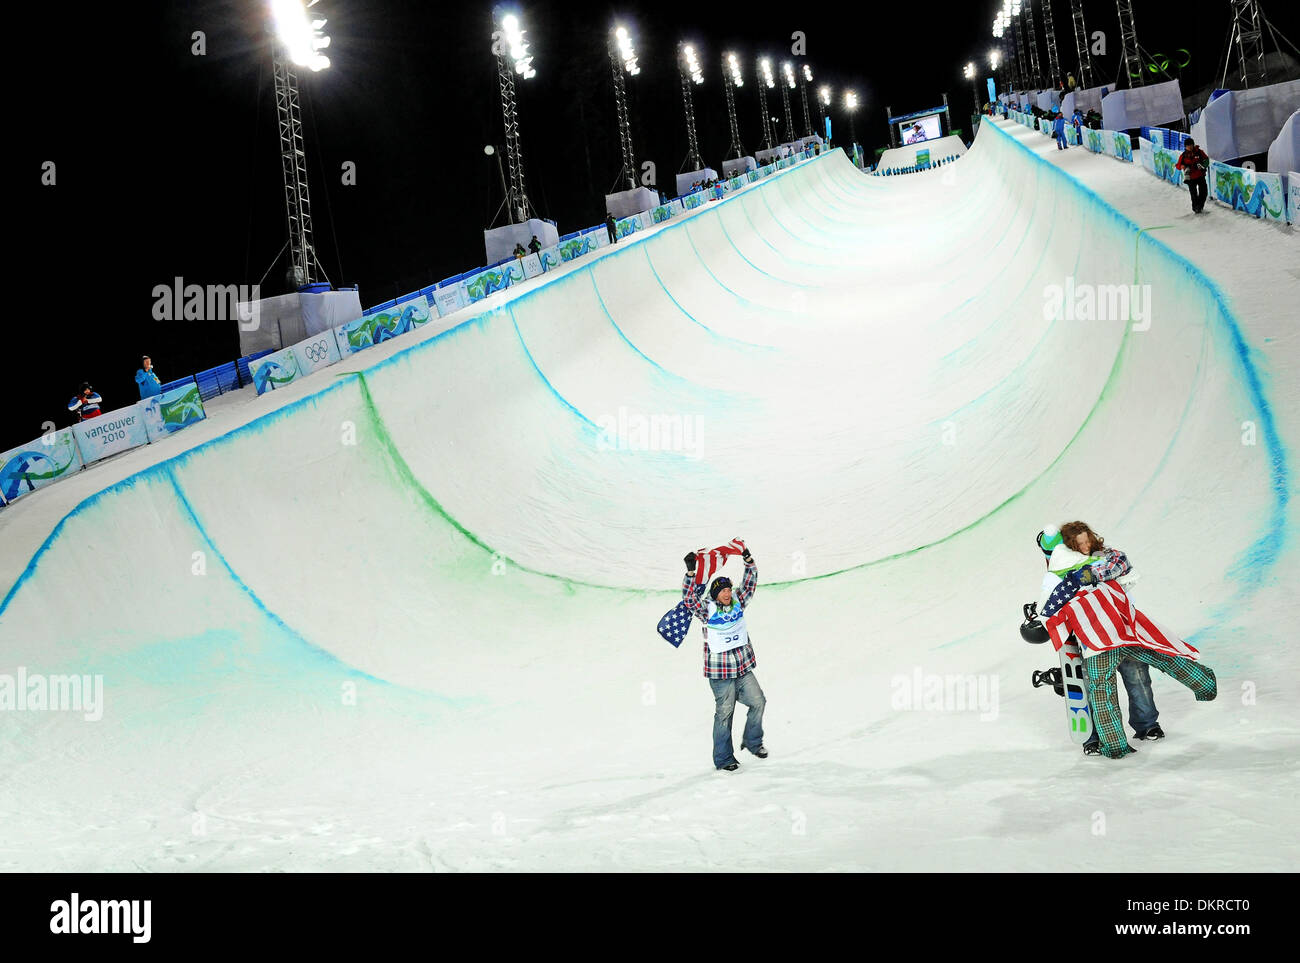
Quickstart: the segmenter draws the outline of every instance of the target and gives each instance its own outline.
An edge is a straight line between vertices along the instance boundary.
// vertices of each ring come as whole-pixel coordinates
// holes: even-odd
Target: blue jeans
[[[1149,667],[1144,663],[1129,659],[1120,662],[1117,670],[1123,682],[1128,701],[1129,708],[1128,725],[1137,732],[1143,732],[1158,724],[1158,711],[1154,702],[1150,679]],[[1100,740],[1095,725],[1093,732],[1086,744],[1095,744]]]
[[[765,697],[753,672],[749,671],[737,679],[708,679],[715,698],[715,711],[713,731],[713,759],[715,767],[719,768],[736,761],[733,751],[732,732],[732,723],[736,702],[748,706],[746,721],[742,738],[742,746],[750,750],[759,748],[763,742],[762,718],[765,706]]]

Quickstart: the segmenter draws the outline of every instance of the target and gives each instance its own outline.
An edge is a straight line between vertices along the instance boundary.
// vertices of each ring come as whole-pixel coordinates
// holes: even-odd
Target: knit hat
[[[726,588],[731,588],[732,584],[729,578],[725,576],[719,576],[713,580],[710,586],[709,593],[711,599],[716,601],[721,591]]]
[[[1062,536],[1056,526],[1047,526],[1038,535],[1036,540],[1038,545],[1044,556],[1050,558],[1053,550],[1063,542]]]

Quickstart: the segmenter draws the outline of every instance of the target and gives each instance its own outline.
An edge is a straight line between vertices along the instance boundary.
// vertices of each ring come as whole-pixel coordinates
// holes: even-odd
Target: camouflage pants
[[[1109,758],[1120,758],[1135,751],[1128,743],[1123,727],[1116,680],[1118,665],[1127,659],[1142,662],[1163,672],[1190,689],[1198,701],[1212,701],[1218,695],[1215,672],[1207,666],[1181,656],[1172,656],[1139,646],[1130,645],[1104,651],[1085,659],[1089,698],[1094,728],[1099,737],[1101,754]]]

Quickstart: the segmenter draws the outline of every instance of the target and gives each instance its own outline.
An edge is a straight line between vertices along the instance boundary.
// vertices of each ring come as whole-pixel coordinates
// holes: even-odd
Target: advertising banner
[[[424,294],[392,307],[341,325],[334,329],[340,355],[344,357],[427,324],[430,319],[428,300]]]
[[[562,260],[567,262],[590,252],[595,249],[597,245],[592,235],[588,234],[559,242],[556,247]]]
[[[1267,220],[1282,221],[1285,217],[1285,203],[1280,175],[1231,166],[1211,160],[1209,194],[1221,203],[1234,209]]]
[[[83,463],[88,465],[98,460],[147,444],[148,440],[142,416],[137,403],[131,407],[106,413],[73,426],[71,430],[76,439]]]
[[[83,464],[78,444],[71,428],[65,428],[39,438],[32,442],[0,454],[0,501],[8,502],[77,472]]]
[[[1300,224],[1300,173],[1292,171],[1288,173],[1288,221],[1292,224]]]
[[[541,262],[540,256],[542,252],[540,252],[531,255],[531,253],[522,260],[522,265],[525,278],[531,278],[536,277],[545,272]]]
[[[151,443],[163,437],[203,420],[206,416],[198,385],[191,383],[142,401],[138,403],[146,431],[147,440]],[[320,336],[334,342],[332,331]]]
[[[293,347],[289,347],[249,362],[249,369],[258,395],[292,382],[300,375]]]
[[[541,268],[544,273],[560,265],[563,260],[558,244],[544,249],[538,254],[538,258]]]
[[[463,281],[457,281],[445,287],[437,288],[434,292],[434,299],[439,315],[444,317],[468,305],[468,299]],[[552,248],[546,250],[556,250]]]
[[[493,294],[506,289],[511,282],[511,274],[508,266],[503,265],[495,268],[489,268],[465,278],[466,294],[470,303],[475,303]]]
[[[332,329],[300,342],[292,346],[300,375],[305,375],[338,362],[341,357],[334,331]]]

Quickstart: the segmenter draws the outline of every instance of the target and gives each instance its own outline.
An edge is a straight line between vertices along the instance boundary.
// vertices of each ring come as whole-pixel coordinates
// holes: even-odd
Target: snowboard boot
[[[764,746],[761,745],[755,749],[748,749],[745,747],[747,751],[760,758],[767,758],[769,754],[768,753]]]
[[[720,771],[734,771],[739,768],[739,764],[737,761],[733,761],[728,764],[717,768]]]
[[[1159,725],[1155,725],[1148,729],[1140,732],[1135,732],[1135,738],[1142,740],[1158,740],[1164,738],[1165,734]]]
[[[1100,749],[1099,742],[1090,742],[1083,745],[1083,752],[1085,756],[1090,755],[1100,755]]]

